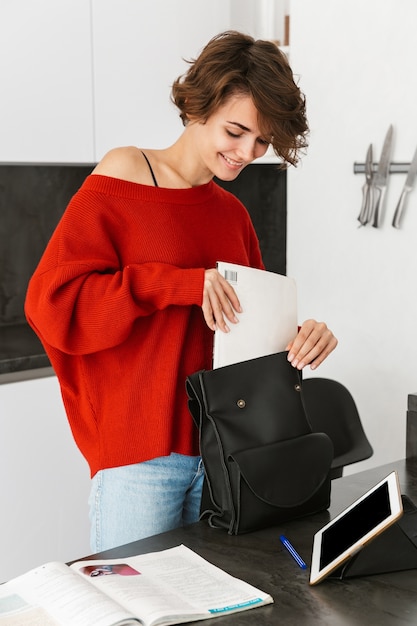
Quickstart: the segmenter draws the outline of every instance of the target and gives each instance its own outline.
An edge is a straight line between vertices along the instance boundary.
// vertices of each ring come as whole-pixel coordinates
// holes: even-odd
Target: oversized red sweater
[[[169,189],[147,186],[99,175],[90,175],[68,205],[29,284],[25,306],[27,319],[42,341],[59,381],[66,411],[75,441],[89,464],[92,476],[100,469],[131,464],[175,452],[188,455],[198,454],[197,433],[188,409],[185,388],[186,376],[202,368],[211,369],[213,334],[205,324],[201,309],[205,269],[215,267],[216,261],[221,260],[263,268],[257,237],[247,212],[238,200],[213,182],[190,189]]]

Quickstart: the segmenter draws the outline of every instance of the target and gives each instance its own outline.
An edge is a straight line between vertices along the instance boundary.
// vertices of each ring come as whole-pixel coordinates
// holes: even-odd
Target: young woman
[[[245,207],[233,196],[219,187],[211,179],[234,180],[250,162],[264,154],[270,144],[285,163],[296,164],[299,151],[306,146],[307,126],[304,101],[285,57],[272,42],[258,41],[237,32],[225,32],[212,39],[189,68],[173,85],[172,96],[185,126],[176,143],[162,150],[128,147],[114,149],[105,156],[71,200],[29,284],[26,302],[27,319],[40,337],[59,380],[66,411],[76,443],[90,465],[92,480],[90,503],[91,549],[96,552],[198,520],[203,474],[196,431],[186,404],[185,377],[201,368],[211,369],[213,332],[216,327],[227,333],[238,320],[240,305],[232,286],[215,271],[218,259],[263,269],[258,240]],[[317,367],[336,346],[336,339],[324,323],[307,320],[289,346],[289,359],[294,367]]]

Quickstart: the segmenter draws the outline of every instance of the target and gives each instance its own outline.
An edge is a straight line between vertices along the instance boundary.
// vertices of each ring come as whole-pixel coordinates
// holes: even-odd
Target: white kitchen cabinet
[[[165,147],[177,138],[182,129],[177,110],[169,99],[172,81],[187,69],[186,59],[194,58],[213,35],[230,28],[246,31],[256,37],[267,37],[269,32],[268,14],[273,9],[279,35],[288,0],[264,0],[258,3],[251,0],[103,0],[3,0],[0,4],[0,74],[2,81],[2,97],[0,101],[0,162],[55,162],[90,163],[98,160],[113,146],[134,144],[152,147]]]
[[[198,55],[203,45],[215,34],[230,27],[229,2],[222,0],[132,0],[92,0],[94,65],[96,157],[97,161],[111,148],[122,145],[136,145],[145,147],[162,148],[174,142],[182,130],[182,124],[176,109],[170,100],[171,83],[188,68],[183,58],[189,59]]]
[[[0,531],[0,583],[48,560],[69,560],[78,558],[90,552],[89,541],[88,500],[90,481],[88,465],[76,447],[65,414],[56,376],[0,385],[0,480],[1,502]]]
[[[177,110],[170,100],[170,90],[173,81],[188,69],[185,60],[195,58],[211,37],[225,30],[236,29],[263,38],[283,36],[284,16],[288,11],[289,0],[209,0],[92,0],[94,84],[96,160],[113,147],[123,145],[134,145],[157,148],[166,147],[176,140],[183,128]],[[276,22],[273,26],[269,16]]]
[[[92,162],[94,155],[93,128],[93,103],[91,49],[91,14],[89,0],[3,0],[0,4],[0,71],[1,81],[0,118],[0,162]]]
[[[2,78],[2,97],[0,103],[0,162],[95,162],[111,147],[135,143],[157,147],[167,146],[181,131],[181,124],[176,110],[170,101],[171,82],[188,67],[182,58],[194,56],[212,35],[230,27],[229,2],[222,0],[49,0],[3,0],[0,5],[0,74]]]

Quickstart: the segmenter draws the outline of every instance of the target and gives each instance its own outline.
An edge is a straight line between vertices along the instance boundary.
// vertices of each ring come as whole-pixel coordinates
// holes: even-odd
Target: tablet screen
[[[322,537],[320,559],[320,569],[322,569],[330,563],[387,518],[391,513],[391,509],[388,490],[388,486],[385,481],[381,486],[360,502],[356,506],[335,522],[322,533]]]
[[[399,518],[402,513],[402,501],[396,471],[392,473],[366,493],[320,530],[314,536],[310,584],[315,584],[327,576],[367,543]]]

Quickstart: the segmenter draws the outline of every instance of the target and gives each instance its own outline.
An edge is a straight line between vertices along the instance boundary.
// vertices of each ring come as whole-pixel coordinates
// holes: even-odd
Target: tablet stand
[[[345,563],[331,574],[329,578],[347,579],[346,578],[392,572],[417,568],[417,508],[409,498],[403,494],[402,498],[404,511],[402,517],[373,540],[360,551],[354,555]]]

